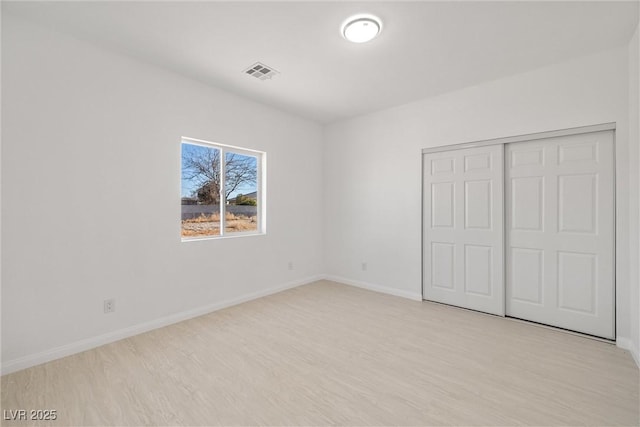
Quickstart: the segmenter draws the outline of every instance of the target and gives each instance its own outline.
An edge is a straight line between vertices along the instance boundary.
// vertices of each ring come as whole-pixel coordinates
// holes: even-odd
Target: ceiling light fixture
[[[347,40],[356,43],[363,43],[371,40],[379,34],[382,28],[382,24],[380,19],[372,15],[357,15],[349,18],[342,26],[342,35]]]

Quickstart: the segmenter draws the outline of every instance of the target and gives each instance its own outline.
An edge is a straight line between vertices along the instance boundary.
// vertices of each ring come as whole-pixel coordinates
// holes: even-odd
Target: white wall
[[[2,19],[3,158],[2,169],[2,361],[5,372],[34,364],[250,296],[310,280],[322,272],[321,154],[322,127],[131,59],[26,23],[4,12]],[[180,243],[180,140],[184,136],[266,151],[268,158],[268,235],[262,236]],[[105,316],[102,305],[105,298],[116,298],[116,312]],[[295,271],[288,271],[288,260],[294,262]]]
[[[631,287],[629,300],[631,327],[630,325],[631,350],[634,355],[636,363],[640,366],[640,253],[639,243],[640,239],[640,229],[638,225],[640,221],[640,112],[639,104],[640,96],[640,44],[639,40],[640,26],[639,26],[629,44],[629,131],[630,151],[629,155],[630,161],[630,187],[633,196],[630,206],[630,218],[635,219],[631,222],[630,237],[631,235],[630,260],[631,271],[630,278]]]
[[[382,288],[398,293],[419,296],[421,291],[421,151],[425,147],[453,144],[617,121],[617,178],[618,210],[617,332],[619,337],[630,338],[629,231],[629,158],[627,81],[628,77],[627,48],[623,47],[555,65],[331,125],[325,129],[325,264],[329,275],[350,282]],[[360,268],[363,261],[368,263],[366,272]],[[637,157],[632,160],[633,167],[637,167]],[[637,201],[637,191],[632,194]],[[632,287],[637,289],[637,280]]]

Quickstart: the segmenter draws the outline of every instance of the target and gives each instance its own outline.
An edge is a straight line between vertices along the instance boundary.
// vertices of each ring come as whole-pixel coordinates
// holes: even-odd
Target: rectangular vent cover
[[[244,69],[244,73],[257,78],[261,80],[265,80],[270,79],[276,75],[280,73],[274,69],[259,62],[257,62],[245,70]]]

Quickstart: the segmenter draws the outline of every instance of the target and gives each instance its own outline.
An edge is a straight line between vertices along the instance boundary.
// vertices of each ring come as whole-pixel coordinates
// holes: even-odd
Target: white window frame
[[[222,239],[240,237],[266,235],[266,152],[230,145],[217,143],[186,137],[182,137],[180,141],[180,149],[185,144],[196,145],[208,148],[214,148],[220,150],[220,166],[221,170],[220,187],[220,234],[215,236],[193,237],[184,238],[182,236],[180,241],[185,242]],[[256,157],[257,176],[256,189],[257,193],[256,197],[257,203],[257,226],[256,230],[225,233],[226,221],[226,212],[225,183],[226,176],[225,169],[226,154],[227,152]],[[180,170],[182,170],[182,163],[180,163]]]

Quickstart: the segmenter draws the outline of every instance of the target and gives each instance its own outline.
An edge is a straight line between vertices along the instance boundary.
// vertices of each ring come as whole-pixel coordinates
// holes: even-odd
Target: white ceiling
[[[278,108],[322,123],[326,123],[440,94],[627,43],[638,22],[638,1],[618,2],[415,2],[99,2],[3,2],[3,13],[9,12],[144,60]],[[349,15],[363,12],[375,14],[383,20],[384,29],[378,38],[366,44],[351,44],[341,37],[340,26]],[[258,60],[282,72],[271,80],[261,81],[241,72]]]

